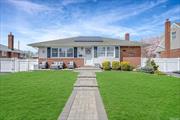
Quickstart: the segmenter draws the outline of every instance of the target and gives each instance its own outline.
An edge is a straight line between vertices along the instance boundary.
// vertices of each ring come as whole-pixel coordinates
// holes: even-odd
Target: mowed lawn
[[[0,120],[55,120],[57,119],[65,104],[67,100],[70,95],[73,88],[73,83],[74,83],[76,79],[77,73],[76,73],[69,71],[37,71],[35,72],[24,72],[1,75],[0,76]]]
[[[165,76],[160,76],[142,73],[130,72],[110,71],[106,71],[108,72],[97,73],[97,77],[98,83],[100,87],[100,92],[103,99],[108,116],[109,120],[180,120],[180,79],[178,78],[171,77]]]

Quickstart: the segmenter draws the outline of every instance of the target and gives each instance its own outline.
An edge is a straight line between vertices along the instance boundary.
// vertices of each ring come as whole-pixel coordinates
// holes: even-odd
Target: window
[[[97,58],[97,47],[95,45],[94,50],[94,58]]]
[[[107,47],[107,57],[114,57],[114,46],[110,46],[112,47]]]
[[[98,47],[98,57],[105,57],[105,47]]]
[[[119,58],[119,52],[120,54],[119,48],[117,45],[115,48],[115,58]]]
[[[172,40],[175,40],[176,38],[176,32],[172,32]]]
[[[68,48],[67,51],[67,57],[73,57],[73,48]]]
[[[66,49],[64,48],[59,48],[59,57],[65,57],[66,55]]]
[[[58,57],[58,48],[52,48],[52,57]]]

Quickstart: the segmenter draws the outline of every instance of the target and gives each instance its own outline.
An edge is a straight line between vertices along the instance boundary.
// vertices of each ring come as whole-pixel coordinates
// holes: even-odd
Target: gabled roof
[[[17,49],[13,49],[13,50],[8,48],[8,46],[0,44],[0,51],[13,52],[19,53],[23,53],[23,51]]]
[[[61,39],[53,40],[43,42],[39,42],[30,44],[27,45],[34,47],[55,47],[76,46],[95,46],[106,45],[104,46],[108,45],[112,45],[129,46],[143,46],[144,44],[139,42],[123,40],[111,38],[100,37],[94,36],[77,36],[79,37],[74,37]]]
[[[176,24],[180,26],[180,23],[174,23]]]

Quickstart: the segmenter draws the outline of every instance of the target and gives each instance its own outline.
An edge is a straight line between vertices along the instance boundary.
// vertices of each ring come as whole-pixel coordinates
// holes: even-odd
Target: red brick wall
[[[14,49],[14,35],[12,35],[11,31],[10,34],[8,36],[8,48],[10,49]]]
[[[49,66],[55,61],[63,61],[65,64],[65,68],[67,66],[68,62],[73,61],[75,62],[75,66],[77,67],[81,67],[84,66],[84,59],[82,58],[48,58],[48,60],[47,60]],[[39,63],[43,61],[46,61],[46,59],[44,58],[39,58]]]
[[[2,51],[0,51],[0,58],[15,58],[13,57],[18,58],[20,57],[20,53],[7,52],[6,51],[6,56],[2,56]]]
[[[141,64],[141,47],[139,46],[121,46],[120,49],[120,54],[121,58],[120,56],[120,61],[126,61],[130,62],[130,64],[134,65],[132,66],[137,66]]]
[[[160,53],[160,57],[165,58],[176,58],[180,57],[180,48],[178,49],[173,49],[168,51],[164,51]]]
[[[165,51],[166,51],[164,55],[166,56],[164,57],[168,57],[166,58],[170,57],[170,40],[171,26],[171,22],[167,19],[165,23]]]

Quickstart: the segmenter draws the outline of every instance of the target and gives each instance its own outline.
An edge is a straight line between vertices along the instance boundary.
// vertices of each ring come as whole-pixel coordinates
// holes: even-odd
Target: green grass
[[[142,73],[130,72],[108,71],[107,72],[97,73],[98,85],[99,83],[100,88],[100,92],[103,99],[108,116],[109,120],[180,120],[180,79],[178,78],[171,77],[165,76],[160,76]]]
[[[69,71],[37,71],[35,72],[25,72],[15,73],[3,75],[0,76],[0,120],[56,120],[58,117],[71,93],[73,87],[73,83],[75,82],[77,74],[73,72]]]

